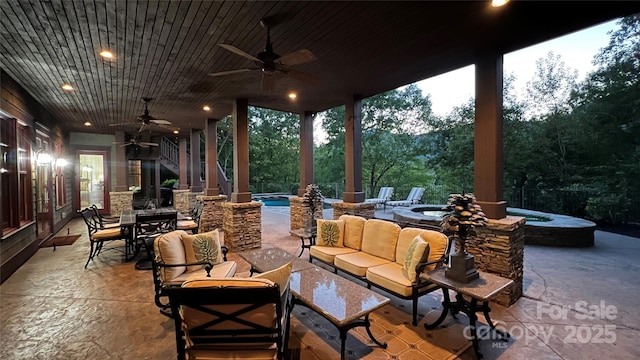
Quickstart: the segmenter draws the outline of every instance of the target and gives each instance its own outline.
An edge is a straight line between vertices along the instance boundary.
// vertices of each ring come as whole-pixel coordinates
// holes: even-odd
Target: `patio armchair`
[[[365,202],[370,203],[375,203],[377,208],[378,205],[382,205],[386,210],[386,204],[391,198],[393,194],[394,188],[392,187],[381,187],[378,196],[374,198],[365,199]]]
[[[393,206],[409,206],[420,203],[425,190],[425,188],[419,187],[413,187],[407,197],[406,200],[388,201],[387,204]]]
[[[187,280],[207,278],[211,277],[218,278],[232,277],[236,274],[237,265],[235,261],[227,261],[228,248],[222,243],[217,229],[209,232],[198,234],[190,234],[182,230],[176,230],[159,236],[153,241],[154,257],[152,263],[152,268],[155,296],[155,304],[159,307],[162,314],[169,316],[168,310],[170,306],[167,290],[172,288],[179,287]]]
[[[290,300],[288,283],[291,272],[291,263],[271,272],[271,276],[264,276],[248,278],[218,278],[191,280],[187,281],[181,286],[167,290],[175,323],[177,354],[180,359],[211,359],[284,359],[284,353],[288,346],[288,335],[290,328]]]
[[[124,246],[127,246],[126,241],[128,235],[123,232],[121,227],[109,227],[107,228],[103,227],[99,219],[92,208],[86,208],[80,211],[80,212],[87,227],[90,244],[90,252],[87,261],[83,268],[87,268],[89,262],[102,251],[105,243],[119,240],[123,241]],[[109,249],[118,249],[114,246]]]

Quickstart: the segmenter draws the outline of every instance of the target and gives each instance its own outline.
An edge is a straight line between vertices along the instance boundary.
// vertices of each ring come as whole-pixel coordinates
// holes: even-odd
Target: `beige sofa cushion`
[[[404,262],[403,267],[407,272],[409,278],[412,282],[416,280],[416,267],[418,264],[426,262],[429,255],[429,244],[422,239],[420,235],[416,235],[409,247]]]
[[[343,247],[344,245],[343,239],[344,237],[345,220],[337,220],[317,219],[317,231],[316,244],[323,246],[330,246]]]
[[[374,219],[367,220],[363,230],[362,245],[362,249],[365,253],[391,261],[395,261],[396,244],[397,244],[399,234],[401,230],[400,226],[394,223],[387,221]]]
[[[380,265],[391,262],[390,260],[384,259],[361,251],[334,256],[334,265],[335,267],[357,276],[364,277],[366,273],[367,268]]]
[[[420,234],[422,239],[429,243],[429,251],[428,262],[439,260],[445,253],[449,245],[449,238],[444,234],[437,231],[429,230],[425,230]],[[433,264],[426,267],[424,271],[427,272],[435,269],[436,265],[437,264]]]
[[[182,285],[185,281],[194,280],[205,279],[203,280],[218,278],[232,277],[236,274],[237,268],[237,263],[234,261],[226,261],[222,263],[215,265],[213,269],[210,272],[210,277],[207,277],[207,272],[203,269],[199,269],[195,271],[191,272],[186,272],[169,281],[165,282],[164,285],[171,286],[178,286]]]
[[[218,229],[216,229],[205,233],[191,234],[186,234],[182,235],[182,241],[184,246],[186,257],[186,261],[189,263],[204,261],[210,261],[214,264],[222,263],[224,261],[220,242]],[[205,267],[205,265],[192,265],[187,267],[187,271],[194,271]]]
[[[181,230],[177,230],[161,235],[154,240],[154,250],[157,261],[166,264],[186,264],[186,256],[181,237],[187,233]],[[160,272],[160,277],[163,282],[170,281],[187,271],[185,266],[179,266],[177,267],[161,267]]]
[[[336,255],[351,253],[358,251],[352,248],[344,247],[340,247],[324,246],[314,245],[316,246],[311,246],[309,254],[311,256],[329,264],[332,264]]]
[[[357,250],[361,249],[362,240],[363,232],[364,227],[367,220],[363,217],[351,215],[343,215],[338,218],[345,221],[344,240],[344,246]]]
[[[119,227],[114,227],[112,228],[107,228],[100,230],[99,230],[92,235],[92,238],[95,240],[112,238],[117,236],[121,236],[122,235],[121,228]]]
[[[394,262],[391,262],[386,264],[369,268],[366,273],[366,280],[380,287],[396,293],[403,296],[410,297],[412,294],[412,284],[408,277],[407,271],[403,269],[402,266]],[[422,293],[430,291],[438,285],[435,284],[431,284],[420,288],[418,293]]]

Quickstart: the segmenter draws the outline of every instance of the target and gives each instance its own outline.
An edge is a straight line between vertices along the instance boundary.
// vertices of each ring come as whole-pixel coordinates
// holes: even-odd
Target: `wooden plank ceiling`
[[[489,1],[410,1],[343,2],[339,1],[148,1],[74,0],[2,0],[0,4],[0,67],[21,85],[70,131],[112,133],[116,130],[136,130],[139,123],[136,119],[143,111],[142,97],[154,98],[149,107],[151,117],[169,120],[185,134],[191,128],[203,128],[206,117],[221,118],[231,112],[233,99],[246,97],[251,105],[293,112],[320,111],[343,104],[353,94],[368,96],[474,63],[477,55],[488,49],[508,52],[618,17],[640,12],[640,2],[626,1],[551,2],[515,1],[500,9],[489,8]],[[321,83],[314,84],[284,76],[278,78],[272,91],[261,91],[260,70],[217,77],[206,76],[210,73],[252,67],[252,61],[220,47],[220,43],[230,44],[254,56],[265,48],[266,30],[260,23],[263,18],[270,24],[274,51],[282,55],[304,48],[313,52],[318,59],[292,68],[320,77]],[[98,53],[106,48],[114,53],[114,59],[105,60]],[[285,95],[296,90],[299,99],[291,102]],[[66,82],[76,89],[67,93],[60,88]],[[204,104],[211,106],[211,113],[201,110]],[[128,123],[132,126],[109,126],[115,123]],[[83,126],[85,120],[94,124],[89,128]]]

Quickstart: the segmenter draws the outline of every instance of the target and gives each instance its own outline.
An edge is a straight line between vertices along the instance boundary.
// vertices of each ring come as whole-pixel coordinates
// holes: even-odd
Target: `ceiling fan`
[[[169,120],[157,119],[153,117],[149,114],[148,105],[153,99],[148,97],[142,97],[141,100],[145,103],[144,108],[144,113],[138,116],[136,120],[142,124],[137,132],[142,132],[146,128],[152,127],[161,129],[165,130],[175,131],[176,129]],[[114,124],[110,124],[110,126],[135,125],[136,127],[139,123],[118,123]]]
[[[292,69],[292,66],[302,64],[316,60],[316,56],[308,49],[301,49],[281,56],[273,51],[270,35],[270,28],[264,19],[259,22],[263,27],[267,29],[267,38],[264,51],[261,52],[254,56],[230,44],[217,44],[221,47],[236,54],[251,60],[255,63],[255,67],[211,73],[207,75],[214,77],[254,71],[258,70],[262,72],[262,91],[271,91],[273,88],[276,74],[280,73],[298,80],[314,84],[318,84],[321,80],[318,76]]]
[[[132,145],[136,145],[143,148],[147,148],[151,146],[154,147],[160,146],[157,143],[140,141],[137,137],[134,136],[126,142],[113,142],[113,144],[118,145],[121,147],[124,147]]]

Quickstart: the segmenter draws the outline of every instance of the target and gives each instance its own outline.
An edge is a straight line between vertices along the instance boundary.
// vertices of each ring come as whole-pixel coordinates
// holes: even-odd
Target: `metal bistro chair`
[[[178,221],[177,224],[177,229],[180,230],[191,231],[192,235],[198,233],[200,220],[205,205],[203,201],[197,200],[195,204],[193,209],[191,210],[190,215],[187,219]]]
[[[121,227],[114,227],[104,228],[94,210],[90,208],[86,208],[80,211],[80,212],[87,226],[90,243],[90,253],[84,267],[87,268],[89,261],[90,261],[103,250],[104,243],[123,239],[125,248],[127,235],[123,232]],[[118,249],[115,247],[109,247],[114,249]]]
[[[289,288],[280,290],[279,285],[266,279],[250,278],[223,278],[207,280],[203,279],[187,281],[180,287],[168,289],[172,313],[175,323],[177,354],[178,360],[189,359],[283,359],[287,346],[290,327],[289,302]]]
[[[153,243],[156,237],[170,232],[176,230],[177,218],[177,211],[166,211],[158,212],[148,211],[136,214],[135,237],[135,255],[139,252],[141,248],[144,248],[148,258],[139,260],[136,264],[136,269],[143,270],[152,270],[153,248]]]

